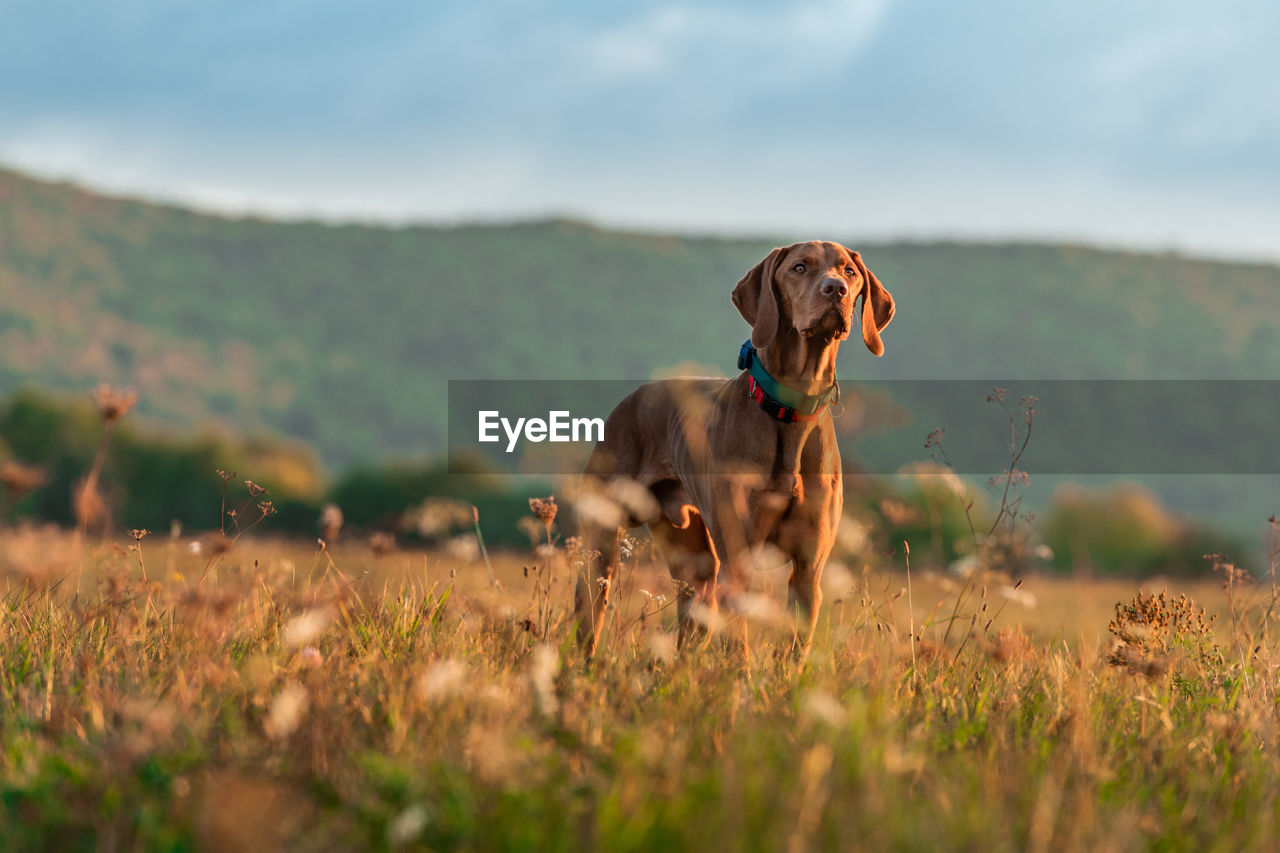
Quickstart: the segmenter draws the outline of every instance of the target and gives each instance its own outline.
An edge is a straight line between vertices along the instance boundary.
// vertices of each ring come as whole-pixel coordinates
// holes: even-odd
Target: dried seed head
[[[138,400],[136,392],[131,389],[117,389],[103,382],[90,395],[97,408],[101,417],[106,424],[111,424],[118,420],[134,408]]]
[[[553,495],[546,498],[530,498],[529,503],[530,509],[535,518],[542,522],[548,530],[557,516],[558,508]]]

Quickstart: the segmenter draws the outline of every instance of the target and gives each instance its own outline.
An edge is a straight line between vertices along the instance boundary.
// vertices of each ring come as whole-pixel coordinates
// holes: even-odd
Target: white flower
[[[550,645],[540,645],[532,651],[529,668],[529,678],[537,704],[543,714],[552,714],[558,709],[558,702],[554,688],[554,680],[560,665],[558,651]]]
[[[264,723],[264,729],[268,736],[274,738],[283,738],[291,734],[301,722],[309,707],[309,695],[305,687],[298,683],[292,682],[284,687],[272,702]]]
[[[446,551],[455,559],[465,564],[474,561],[480,554],[479,544],[474,534],[463,534],[449,539],[445,544]]]
[[[416,685],[417,695],[424,701],[434,703],[447,698],[459,690],[466,680],[469,668],[461,661],[454,659],[446,659],[433,664],[418,677]]]
[[[429,821],[429,816],[424,806],[420,804],[414,804],[409,806],[394,819],[387,827],[387,836],[391,847],[404,845],[416,840]]]
[[[312,608],[296,616],[285,625],[282,631],[282,639],[285,645],[290,648],[314,644],[329,623],[331,616],[328,608]]]
[[[624,514],[618,504],[608,498],[592,492],[582,492],[576,500],[576,506],[579,517],[603,529],[616,529],[624,520]]]

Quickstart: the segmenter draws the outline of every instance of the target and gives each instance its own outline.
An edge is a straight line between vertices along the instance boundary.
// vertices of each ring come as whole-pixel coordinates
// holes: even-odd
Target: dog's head
[[[838,340],[847,338],[851,330],[855,298],[862,297],[862,335],[867,348],[878,357],[885,351],[879,334],[893,318],[894,301],[875,275],[864,265],[859,254],[833,242],[811,241],[775,249],[739,281],[732,294],[732,301],[752,328],[751,340],[757,348],[768,347],[784,327],[794,328],[802,336]]]

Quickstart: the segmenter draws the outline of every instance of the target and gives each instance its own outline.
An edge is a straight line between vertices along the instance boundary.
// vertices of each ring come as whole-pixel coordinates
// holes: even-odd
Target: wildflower
[[[285,686],[272,702],[264,723],[264,730],[270,738],[285,738],[294,732],[307,712],[310,702],[306,687],[294,682]]]
[[[1007,482],[1014,486],[1028,486],[1030,481],[1030,476],[1028,472],[1018,469],[1006,470],[999,475],[989,478],[987,483],[989,487],[995,488],[1004,484]]]
[[[726,602],[732,610],[750,619],[768,624],[780,621],[783,617],[783,613],[777,602],[770,596],[760,593],[748,592],[733,597]]]
[[[421,804],[413,804],[400,813],[387,827],[387,838],[390,845],[394,847],[408,844],[417,839],[429,821],[429,814]]]
[[[750,552],[750,567],[752,571],[762,572],[777,569],[787,564],[790,557],[778,548],[770,543],[765,543]]]
[[[269,490],[250,480],[244,481],[251,498],[257,498],[257,497],[269,494]]]
[[[724,627],[725,621],[718,611],[700,602],[696,602],[691,605],[689,612],[690,618],[703,626],[711,633],[717,632]]]
[[[285,625],[282,631],[282,640],[287,647],[296,647],[311,644],[318,638],[330,622],[331,614],[327,608],[313,608],[294,617]]]
[[[216,531],[206,536],[203,540],[193,543],[192,553],[199,554],[203,551],[207,552],[212,556],[223,554],[231,549],[233,540],[221,532]]]
[[[530,660],[529,677],[535,699],[540,711],[545,714],[552,714],[558,709],[558,700],[554,691],[554,679],[559,669],[559,656],[556,649],[549,645],[541,645],[534,649]]]
[[[841,562],[831,559],[825,566],[821,579],[822,589],[838,600],[842,599],[847,595],[851,595],[856,584],[856,580],[852,572]]]
[[[320,666],[323,662],[323,658],[317,646],[309,645],[302,648],[299,652],[299,659],[304,666],[311,668]]]
[[[341,509],[334,503],[327,503],[322,507],[318,523],[321,533],[321,537],[330,542],[336,541],[344,522],[344,516]]]
[[[837,528],[837,547],[846,554],[863,554],[871,547],[871,536],[867,525],[848,516],[843,516]]]
[[[541,521],[548,533],[557,515],[558,509],[553,495],[546,498],[529,498],[529,504],[530,510],[534,517]]]
[[[1022,409],[1023,419],[1026,424],[1030,426],[1040,411],[1035,408],[1039,398],[1029,395],[1020,398],[1020,405]]]
[[[672,634],[659,631],[649,633],[648,643],[651,654],[657,659],[670,664],[675,660],[678,645],[676,637]]]
[[[895,527],[899,527],[913,524],[919,521],[920,515],[918,510],[899,498],[884,498],[879,503],[880,513],[888,524]]]
[[[1158,674],[1167,668],[1167,656],[1175,650],[1183,650],[1201,663],[1221,658],[1221,650],[1213,639],[1213,618],[1206,619],[1205,611],[1183,594],[1176,599],[1167,600],[1164,591],[1154,596],[1139,592],[1129,604],[1116,603],[1114,616],[1107,629],[1119,639],[1119,645],[1107,660],[1114,666],[1122,666],[1147,675]]]
[[[451,538],[444,546],[449,554],[456,559],[464,563],[468,563],[476,559],[479,554],[479,544],[474,534],[465,534]]]
[[[462,502],[446,498],[438,498],[433,497],[425,500],[405,513],[403,520],[404,526],[416,530],[420,535],[429,537],[445,533],[451,529],[465,527],[473,523],[474,517],[471,506]]]
[[[618,527],[625,519],[622,509],[612,500],[607,497],[591,492],[584,492],[578,496],[577,501],[578,514],[582,519],[592,523],[603,529],[612,529]]]
[[[570,551],[570,568],[576,571],[586,568],[593,562],[602,558],[602,552],[592,549],[584,549],[580,548]]]
[[[102,419],[107,425],[112,424],[121,418],[134,408],[138,399],[137,394],[131,389],[116,389],[103,382],[90,395],[97,408]]]
[[[454,694],[466,683],[468,672],[466,664],[461,661],[453,659],[446,659],[436,663],[421,673],[416,681],[415,688],[419,698],[428,703],[438,702]]]
[[[940,445],[942,440],[946,433],[945,428],[937,428],[928,434],[926,438],[924,447],[927,449]]]
[[[607,493],[612,500],[635,518],[647,518],[653,516],[658,510],[657,502],[648,488],[638,481],[630,478],[618,478],[609,483]]]

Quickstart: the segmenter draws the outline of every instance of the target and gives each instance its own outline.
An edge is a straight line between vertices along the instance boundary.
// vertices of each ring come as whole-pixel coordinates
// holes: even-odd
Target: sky
[[[122,192],[224,212],[351,221],[460,222],[571,216],[610,226],[699,233],[861,239],[1048,239],[1280,262],[1280,6],[1268,0],[1071,2],[895,0],[700,3],[495,0],[405,2],[119,0],[109,3],[0,0],[0,165]]]

